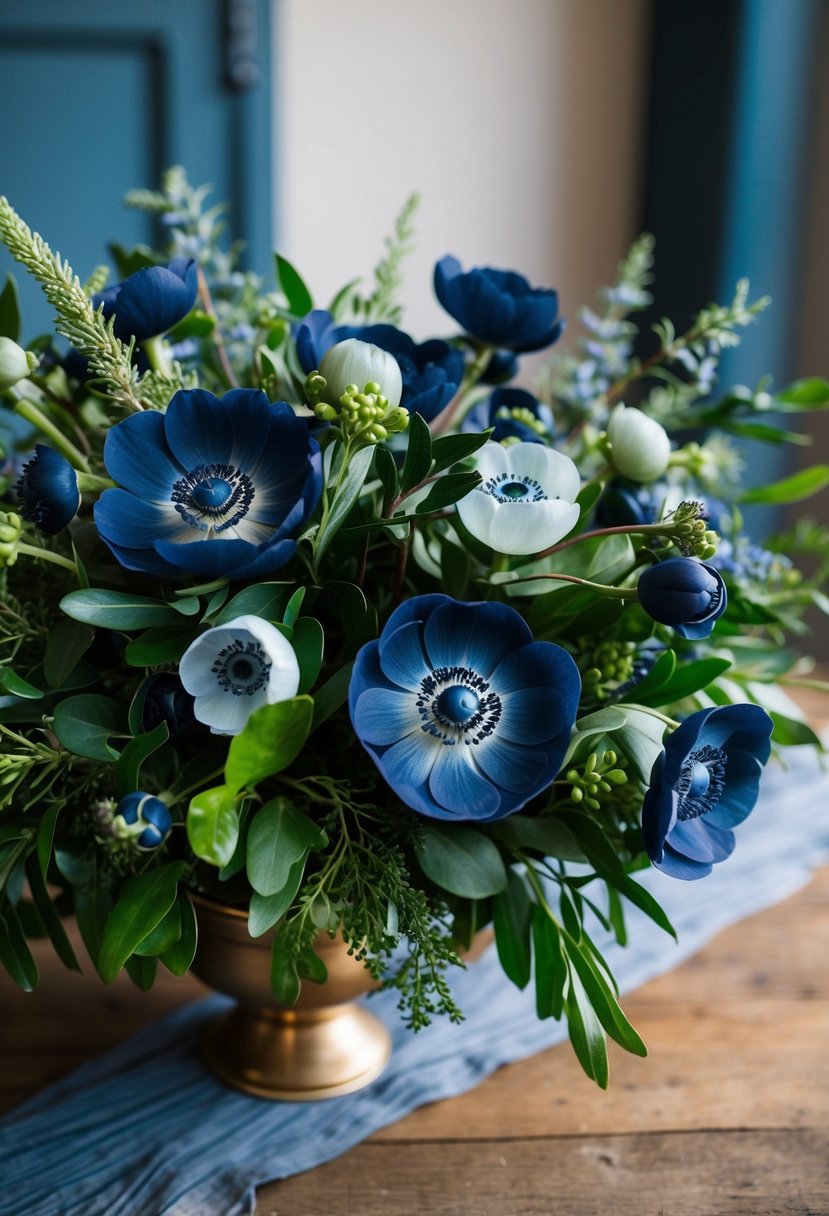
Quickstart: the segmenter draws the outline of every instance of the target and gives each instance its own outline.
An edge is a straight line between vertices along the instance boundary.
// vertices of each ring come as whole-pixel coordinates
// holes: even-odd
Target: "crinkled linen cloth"
[[[467,1020],[459,1027],[440,1022],[414,1037],[401,1026],[393,992],[368,997],[371,1009],[387,1023],[395,1040],[392,1061],[383,1076],[360,1093],[325,1102],[298,1104],[267,1102],[225,1089],[204,1069],[197,1045],[201,1025],[228,1005],[224,997],[212,997],[171,1014],[46,1089],[0,1122],[0,1214],[27,1216],[240,1216],[254,1211],[254,1187],[311,1168],[343,1152],[420,1105],[468,1091],[499,1066],[534,1054],[566,1038],[565,1027],[535,1019],[533,986],[521,993],[505,980],[492,947],[478,962],[454,978],[454,989]],[[631,906],[628,911],[631,946],[622,950],[607,939],[601,944],[625,992],[674,967],[725,927],[787,897],[807,882],[813,868],[829,859],[829,780],[812,754],[795,753],[787,773],[776,767],[766,775],[758,808],[739,830],[735,855],[701,882],[678,882],[652,869],[640,878],[664,907],[679,932],[679,946]]]

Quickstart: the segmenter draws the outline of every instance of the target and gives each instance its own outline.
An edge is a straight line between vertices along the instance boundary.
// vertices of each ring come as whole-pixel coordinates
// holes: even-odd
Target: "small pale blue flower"
[[[390,787],[411,809],[435,819],[490,821],[513,814],[553,782],[563,760],[579,702],[580,678],[575,662],[565,650],[550,642],[535,642],[526,623],[515,609],[499,603],[459,603],[446,596],[437,594],[411,598],[394,611],[378,639],[365,645],[357,655],[349,691],[349,708],[355,732]]]

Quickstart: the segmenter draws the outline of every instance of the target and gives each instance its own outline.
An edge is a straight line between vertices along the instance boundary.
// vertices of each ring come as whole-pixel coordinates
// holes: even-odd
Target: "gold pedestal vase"
[[[194,894],[198,923],[198,945],[191,971],[209,986],[236,999],[237,1006],[208,1025],[202,1037],[202,1049],[209,1066],[222,1081],[247,1093],[270,1099],[308,1101],[339,1096],[364,1088],[384,1070],[392,1051],[389,1032],[380,1020],[353,1001],[378,986],[363,965],[348,953],[344,939],[321,933],[313,946],[326,965],[328,978],[322,985],[304,980],[298,1002],[288,1009],[274,999],[270,986],[272,931],[254,939],[248,933],[247,913]]]

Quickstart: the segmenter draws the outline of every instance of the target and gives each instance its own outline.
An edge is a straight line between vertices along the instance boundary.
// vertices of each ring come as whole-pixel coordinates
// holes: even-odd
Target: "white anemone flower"
[[[194,711],[196,719],[209,726],[213,734],[236,735],[243,729],[252,713],[261,706],[291,699],[298,691],[300,675],[298,662],[291,644],[271,623],[252,615],[245,615],[208,630],[192,643],[181,658],[179,672],[183,686],[195,699]]]
[[[506,446],[490,441],[477,453],[476,466],[483,479],[479,486],[458,502],[457,509],[464,525],[471,534],[500,554],[525,555],[539,553],[567,535],[577,523],[580,511],[575,501],[580,489],[580,477],[574,462],[564,455],[542,444],[521,442]]]

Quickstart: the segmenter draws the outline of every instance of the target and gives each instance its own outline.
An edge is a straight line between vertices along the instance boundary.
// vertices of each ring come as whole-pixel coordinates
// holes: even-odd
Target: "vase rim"
[[[191,898],[195,903],[204,905],[226,915],[240,919],[247,920],[249,916],[248,910],[244,910],[223,902],[201,893],[188,888],[188,892]]]

